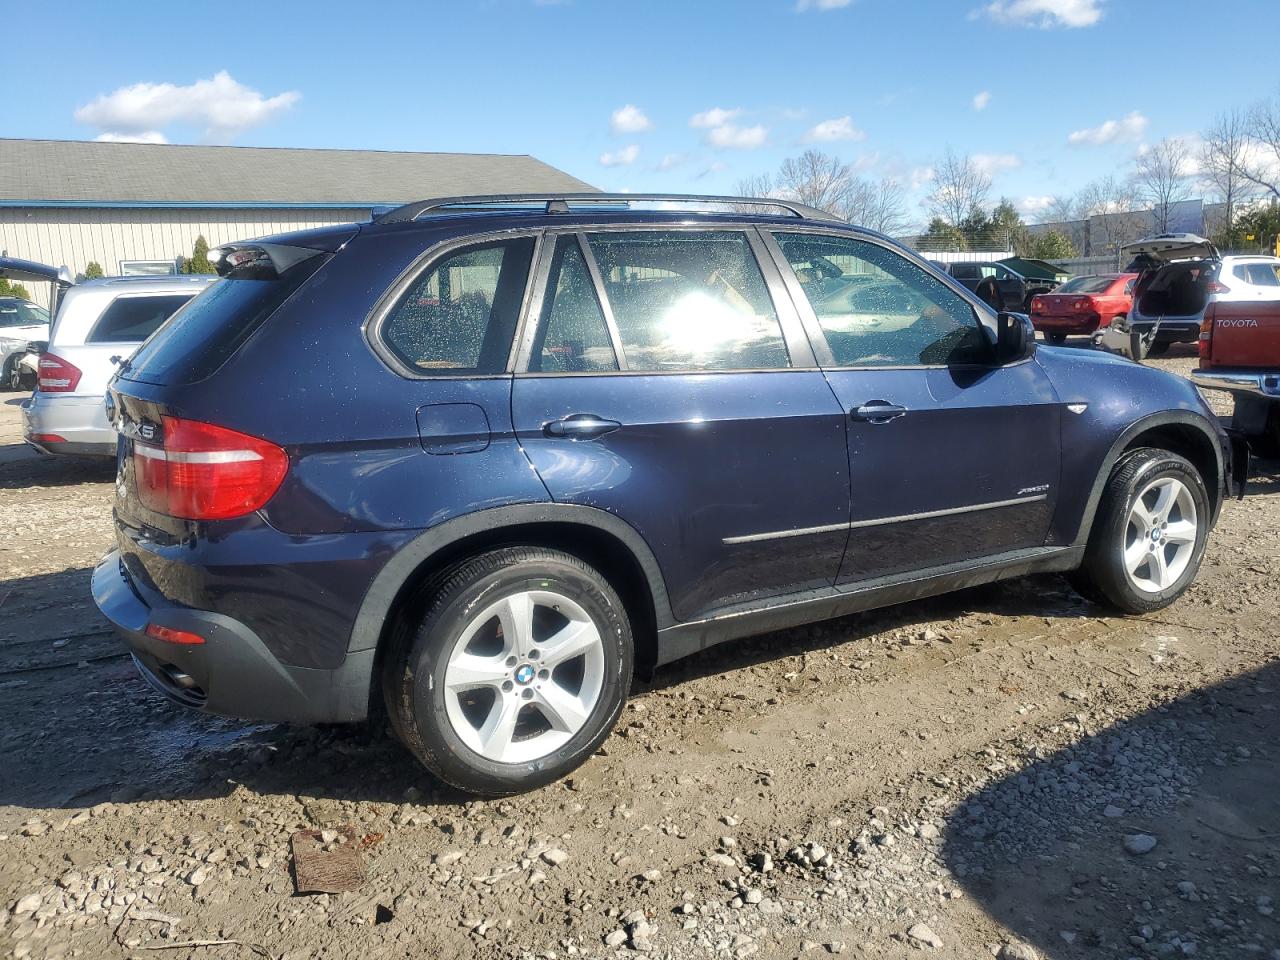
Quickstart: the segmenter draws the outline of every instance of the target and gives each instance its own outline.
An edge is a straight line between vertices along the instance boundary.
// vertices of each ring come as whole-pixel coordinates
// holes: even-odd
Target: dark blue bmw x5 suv
[[[1086,597],[1135,613],[1169,605],[1192,581],[1230,481],[1230,444],[1189,382],[1109,355],[1037,346],[1025,317],[996,313],[898,244],[794,203],[590,195],[425,200],[359,223],[234,244],[219,250],[220,281],[187,305],[120,369],[106,401],[120,437],[114,510],[119,544],[93,575],[94,598],[123,634],[144,677],[176,702],[218,713],[273,720],[356,721],[384,708],[402,741],[442,779],[494,796],[543,784],[568,772],[598,747],[618,717],[633,674],[721,641],[1036,571],[1068,571]]]

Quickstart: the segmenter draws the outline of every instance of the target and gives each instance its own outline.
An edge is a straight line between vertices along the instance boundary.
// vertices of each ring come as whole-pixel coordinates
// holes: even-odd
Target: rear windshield
[[[1070,279],[1057,288],[1056,293],[1067,293],[1088,294],[1104,292],[1117,278],[1110,276],[1085,276]]]
[[[44,324],[49,323],[49,315],[44,309],[34,304],[20,300],[0,300],[0,328]]]
[[[120,374],[121,378],[162,385],[192,383],[208,377],[220,367],[281,304],[325,262],[326,256],[317,254],[291,267],[273,279],[219,279],[194,298],[161,329],[143,344]]]
[[[139,343],[145,340],[181,307],[191,299],[192,294],[180,294],[123,296],[114,300],[101,315],[86,339],[86,343]]]

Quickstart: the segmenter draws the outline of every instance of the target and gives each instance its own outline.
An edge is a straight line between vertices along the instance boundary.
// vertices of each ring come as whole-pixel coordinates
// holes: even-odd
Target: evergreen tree
[[[105,273],[101,265],[96,261],[90,261],[85,268],[83,276],[86,280],[104,277]]]

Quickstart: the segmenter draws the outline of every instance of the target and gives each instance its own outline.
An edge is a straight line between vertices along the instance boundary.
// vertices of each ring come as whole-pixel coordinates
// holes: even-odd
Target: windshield
[[[1079,294],[1085,294],[1100,293],[1104,291],[1117,279],[1112,276],[1084,276],[1070,279],[1057,288],[1055,292],[1066,294],[1072,293]]]
[[[45,324],[49,323],[49,315],[43,308],[24,300],[14,299],[0,299],[0,328]]]

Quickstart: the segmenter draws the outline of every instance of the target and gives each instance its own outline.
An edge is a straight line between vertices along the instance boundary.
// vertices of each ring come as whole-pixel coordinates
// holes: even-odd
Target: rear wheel
[[[1195,577],[1201,563],[1210,519],[1210,499],[1202,478],[1191,462],[1169,451],[1146,448],[1130,453],[1116,466],[1101,498],[1081,568],[1072,575],[1073,586],[1088,599],[1107,603],[1129,613],[1145,613],[1168,606],[1183,593]]]
[[[1172,341],[1155,341],[1150,346],[1147,352],[1147,356],[1158,357],[1167,354],[1172,345]]]
[[[598,572],[571,555],[543,548],[512,547],[480,555],[452,569],[436,587],[423,612],[388,657],[383,689],[393,727],[402,740],[437,776],[466,791],[495,797],[531,789],[558,779],[582,763],[606,738],[620,714],[631,680],[633,657],[630,625],[616,592]]]

